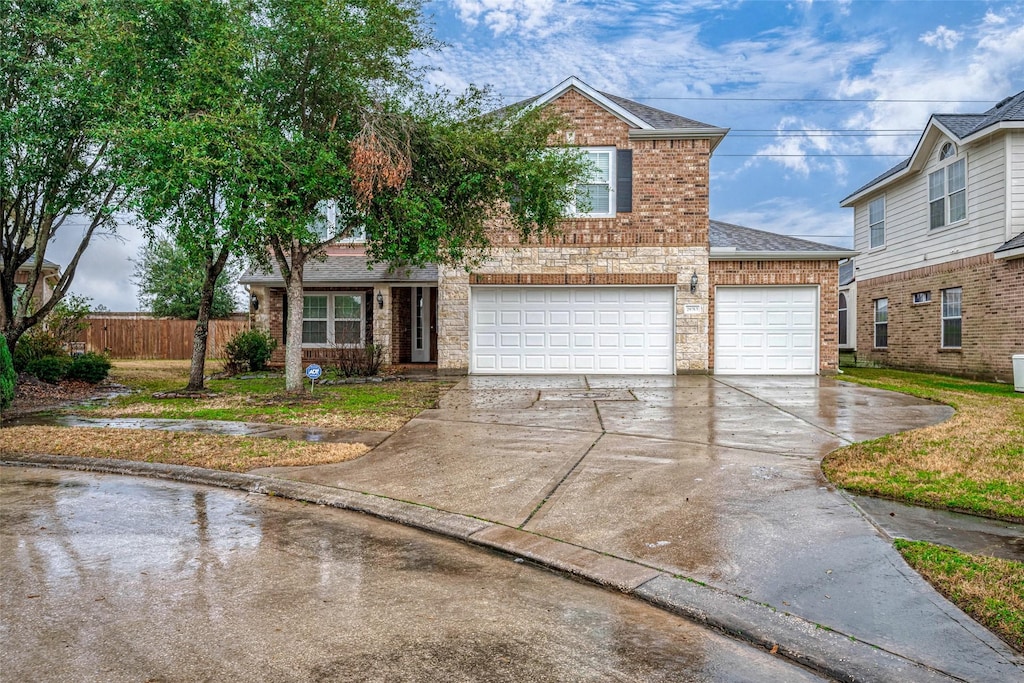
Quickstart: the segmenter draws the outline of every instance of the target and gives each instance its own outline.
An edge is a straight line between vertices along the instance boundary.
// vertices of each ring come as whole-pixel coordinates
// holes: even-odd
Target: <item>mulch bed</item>
[[[31,375],[20,373],[16,387],[14,400],[11,405],[3,414],[3,418],[13,418],[19,416],[58,408],[96,396],[109,393],[111,385],[106,383],[92,384],[82,381],[65,381],[58,384],[50,384],[42,381]]]

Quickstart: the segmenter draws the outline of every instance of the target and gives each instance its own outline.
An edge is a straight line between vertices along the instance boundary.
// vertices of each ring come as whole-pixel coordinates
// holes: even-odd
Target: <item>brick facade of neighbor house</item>
[[[858,358],[898,368],[931,371],[1001,381],[1012,381],[1012,355],[1024,352],[1024,259],[996,260],[990,253],[972,257],[859,281],[857,299],[857,338]],[[941,348],[942,313],[942,289],[962,287],[962,339],[960,349]],[[874,300],[888,298],[888,346],[884,349],[874,348]],[[930,302],[914,304],[911,297],[918,292],[930,292]]]
[[[267,288],[261,292],[261,309],[266,309],[265,316],[260,316],[260,322],[265,320],[271,336],[276,340],[277,345],[268,364],[273,367],[282,367],[285,362],[285,345],[284,341],[285,325],[285,290],[281,288]],[[374,309],[372,287],[318,287],[306,289],[305,293],[311,295],[339,292],[364,292],[364,308],[366,312],[365,329],[365,344],[373,343],[373,317]],[[303,348],[302,359],[303,365],[314,363],[333,368],[337,361],[338,353],[333,347]]]
[[[838,270],[836,260],[808,260],[804,261],[782,260],[735,261],[715,260],[710,262],[711,293],[708,316],[710,320],[715,320],[714,293],[715,286],[783,286],[814,285],[819,288],[819,348],[818,353],[820,374],[835,374],[838,369],[838,312],[832,304],[838,287]],[[709,332],[709,365],[714,369],[714,325]]]
[[[573,125],[573,145],[584,147],[613,147],[632,150],[632,212],[617,212],[614,218],[566,218],[557,234],[521,245],[518,234],[499,225],[490,230],[493,247],[486,259],[467,274],[464,270],[443,267],[439,275],[439,309],[438,368],[461,373],[469,369],[470,343],[469,299],[471,285],[676,285],[676,371],[681,372],[702,372],[708,369],[707,315],[682,315],[684,304],[699,304],[704,313],[707,309],[708,228],[710,139],[630,140],[630,125],[572,88],[547,105],[563,114]],[[696,294],[689,294],[689,279],[695,271],[701,284]],[[551,143],[566,143],[565,138]]]

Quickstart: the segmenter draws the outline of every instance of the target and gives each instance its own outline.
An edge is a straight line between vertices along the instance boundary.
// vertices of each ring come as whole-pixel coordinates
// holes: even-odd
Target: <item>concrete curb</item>
[[[5,454],[0,461],[1,466],[42,466],[80,471],[149,477],[218,487],[290,499],[368,514],[376,517],[524,558],[534,563],[616,590],[778,655],[831,678],[852,683],[863,681],[922,683],[962,680],[833,630],[747,599],[629,560],[484,520],[407,502],[351,490],[248,474],[240,474],[187,466],[104,459],[33,454]]]

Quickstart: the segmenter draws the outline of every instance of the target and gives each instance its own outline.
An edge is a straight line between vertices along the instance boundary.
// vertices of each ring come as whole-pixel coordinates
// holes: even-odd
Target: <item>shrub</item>
[[[53,335],[41,330],[32,330],[24,335],[18,340],[13,353],[13,360],[15,371],[20,372],[27,371],[29,364],[34,361],[48,357],[64,357],[68,355],[63,343]]]
[[[85,381],[94,384],[101,382],[108,376],[112,364],[106,356],[91,351],[73,358],[67,374],[67,378]]]
[[[248,370],[257,371],[265,368],[276,346],[276,341],[266,332],[262,330],[250,330],[239,332],[226,344],[227,364],[227,369],[230,373],[235,374]]]
[[[359,376],[373,376],[378,374],[383,361],[384,347],[377,345],[369,344],[362,348],[343,348],[339,349],[338,361],[337,365],[339,373],[346,377]]]
[[[26,368],[26,372],[45,382],[52,383],[58,383],[66,378],[72,362],[69,356],[47,356],[30,361]]]
[[[0,336],[0,410],[6,409],[13,401],[17,376],[14,366],[12,357],[5,339]]]

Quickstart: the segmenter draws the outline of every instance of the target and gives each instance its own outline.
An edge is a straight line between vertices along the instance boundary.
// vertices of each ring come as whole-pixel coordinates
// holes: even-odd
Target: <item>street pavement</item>
[[[587,585],[493,552],[351,512],[204,486],[112,475],[0,467],[0,680],[52,682],[225,681],[708,681],[818,681],[823,679],[781,658],[625,596]]]

